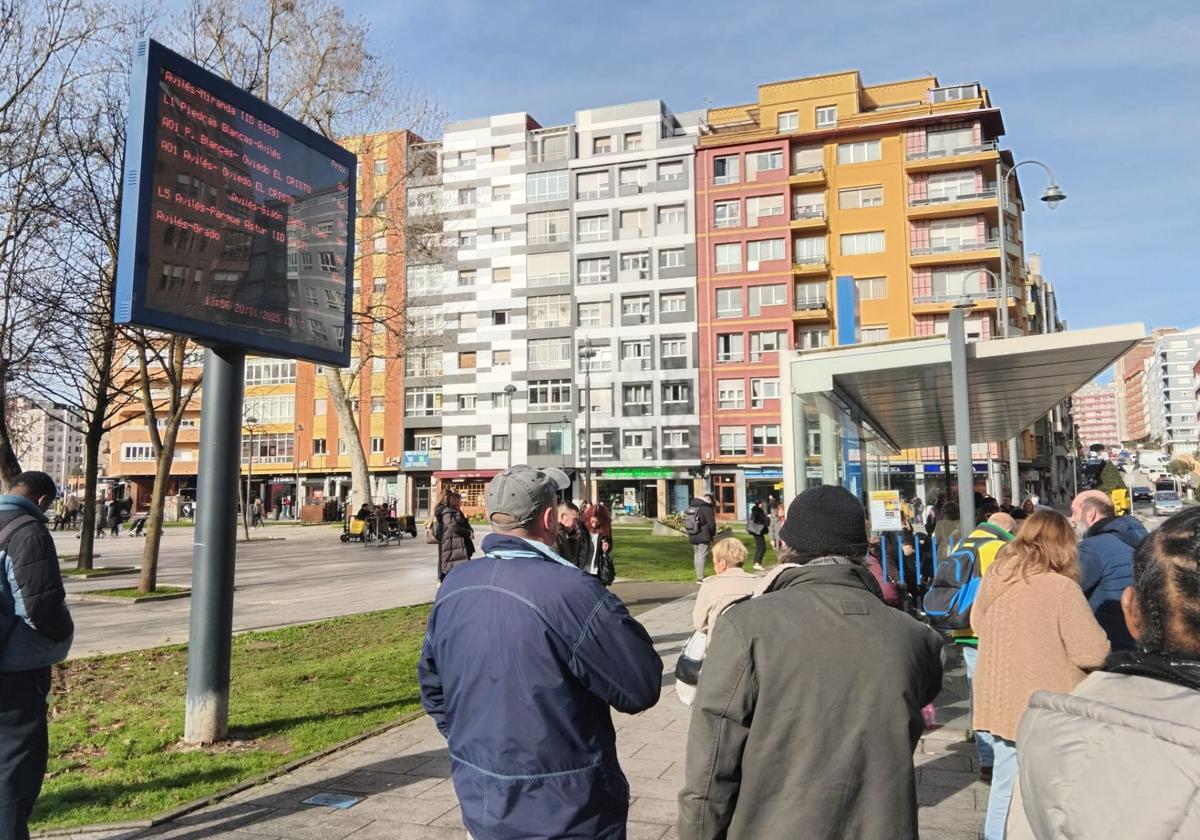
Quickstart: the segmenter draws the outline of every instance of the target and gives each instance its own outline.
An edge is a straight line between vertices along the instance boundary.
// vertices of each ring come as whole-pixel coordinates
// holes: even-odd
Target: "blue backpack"
[[[944,630],[970,630],[970,613],[981,582],[980,563],[977,552],[961,542],[958,547],[938,563],[935,575],[923,600],[923,608],[932,626]]]

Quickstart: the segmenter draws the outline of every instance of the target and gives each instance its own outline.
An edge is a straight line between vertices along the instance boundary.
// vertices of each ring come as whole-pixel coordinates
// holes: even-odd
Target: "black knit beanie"
[[[836,555],[858,560],[866,554],[868,543],[864,507],[850,492],[839,486],[823,485],[806,490],[795,498],[788,507],[785,521],[780,530],[780,539],[795,552],[794,560],[802,563],[825,556]]]

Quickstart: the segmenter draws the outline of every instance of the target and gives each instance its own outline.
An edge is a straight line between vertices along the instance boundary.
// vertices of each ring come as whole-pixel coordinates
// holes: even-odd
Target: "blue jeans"
[[[994,767],[994,758],[993,737],[991,733],[975,731],[975,742],[979,761],[981,768]],[[977,647],[971,645],[959,645],[965,661],[970,706],[973,710],[973,681],[978,655]]]
[[[1018,764],[1015,743],[995,736],[989,735],[992,740],[994,754],[993,775],[986,816],[984,840],[1003,840],[1008,812],[1017,780]]]

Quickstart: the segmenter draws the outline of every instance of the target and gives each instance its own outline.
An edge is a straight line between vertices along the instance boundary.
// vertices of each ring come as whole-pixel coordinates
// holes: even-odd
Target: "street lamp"
[[[1041,198],[1048,208],[1052,210],[1066,198],[1049,166],[1039,160],[1029,159],[1014,164],[1007,172],[1003,172],[1003,160],[997,160],[998,200],[1000,231],[1000,263],[999,284],[1002,290],[1003,313],[998,312],[998,318],[1002,317],[1002,335],[1007,339],[1009,315],[1007,308],[1007,258],[1005,226],[1005,207],[1008,201],[1010,192],[1010,179],[1020,166],[1033,165],[1039,167],[1046,173],[1049,183]],[[1014,505],[1020,504],[1020,482],[1017,440],[1015,436],[1008,440],[1008,455],[1010,463],[1010,495]]]
[[[972,308],[973,302],[967,294],[964,282],[962,295],[954,304],[949,316],[948,331],[950,350],[953,420],[958,479],[958,494],[961,522],[970,523],[975,521],[974,500],[974,480],[967,368],[967,348],[965,326],[965,314]]]
[[[301,485],[300,468],[300,464],[298,456],[298,446],[299,436],[304,430],[304,425],[296,422],[292,445],[296,479],[295,488],[295,493],[292,500],[292,516],[293,520],[299,520],[300,516],[300,510],[304,496],[303,486]]]
[[[513,438],[512,433],[512,404],[513,396],[517,390],[515,385],[510,383],[504,386],[503,391],[507,396],[507,465],[510,469],[512,465]]]
[[[585,421],[584,444],[585,467],[584,490],[584,501],[590,503],[593,497],[591,483],[591,448],[590,444],[591,428],[590,373],[593,358],[597,355],[590,338],[585,338],[584,346],[580,353],[580,359],[584,362],[585,384]]]
[[[247,475],[245,486],[243,509],[243,523],[246,537],[249,541],[248,522],[253,465],[254,436],[256,427],[258,423],[258,418],[252,414],[244,416],[244,427],[248,434],[248,449],[247,454],[248,458]]]

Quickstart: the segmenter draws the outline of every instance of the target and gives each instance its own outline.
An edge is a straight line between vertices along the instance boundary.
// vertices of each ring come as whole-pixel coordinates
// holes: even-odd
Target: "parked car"
[[[1178,493],[1174,491],[1161,490],[1155,493],[1153,504],[1153,514],[1156,516],[1166,516],[1181,511],[1183,506],[1182,502]]]
[[[1152,503],[1154,498],[1154,491],[1149,486],[1135,486],[1132,491],[1132,498],[1134,503],[1144,502],[1145,503]]]

